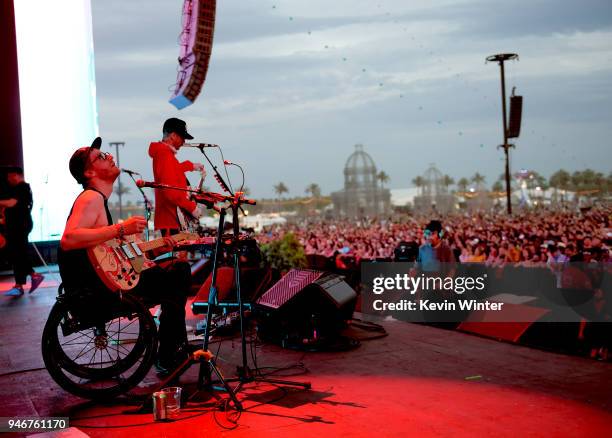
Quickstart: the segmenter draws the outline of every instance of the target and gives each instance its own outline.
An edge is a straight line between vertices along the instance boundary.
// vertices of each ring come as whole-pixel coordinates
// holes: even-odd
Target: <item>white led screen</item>
[[[80,187],[69,173],[68,162],[71,155],[78,146],[88,145],[98,134],[98,128],[91,9],[89,0],[15,0],[15,15],[17,39],[22,130],[25,177],[31,186],[34,198],[33,214],[34,228],[30,236],[30,241],[56,240],[60,238],[72,203]]]

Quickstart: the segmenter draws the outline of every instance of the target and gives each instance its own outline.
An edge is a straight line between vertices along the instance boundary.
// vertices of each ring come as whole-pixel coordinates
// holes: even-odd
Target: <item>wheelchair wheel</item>
[[[52,378],[64,389],[71,393],[84,398],[99,400],[112,398],[127,392],[141,382],[151,368],[157,349],[157,332],[155,323],[148,309],[138,300],[125,294],[105,298],[103,310],[95,309],[96,316],[85,319],[81,318],[70,301],[61,296],[53,307],[45,326],[42,338],[42,352],[45,365]]]

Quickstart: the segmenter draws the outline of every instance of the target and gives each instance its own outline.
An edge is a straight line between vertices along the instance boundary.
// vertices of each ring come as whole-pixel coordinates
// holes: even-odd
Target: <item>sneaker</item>
[[[188,359],[192,353],[202,348],[200,346],[188,344],[184,344],[179,348],[171,359],[158,359],[154,362],[154,366],[158,375],[163,376],[169,375],[171,373]]]
[[[6,296],[20,296],[24,294],[23,286],[21,285],[15,285],[13,288],[3,294]]]
[[[172,366],[163,362],[159,360],[155,360],[154,363],[154,367],[158,376],[163,377],[164,377],[170,374],[173,370]]]
[[[29,292],[30,293],[34,292],[40,285],[43,281],[45,277],[41,274],[35,273],[31,275],[31,286]]]

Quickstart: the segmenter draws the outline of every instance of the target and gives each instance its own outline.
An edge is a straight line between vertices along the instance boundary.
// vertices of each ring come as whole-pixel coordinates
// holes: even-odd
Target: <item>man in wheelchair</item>
[[[108,293],[118,296],[118,292],[111,292],[97,275],[88,258],[87,249],[112,239],[141,233],[147,225],[143,216],[132,217],[119,224],[114,224],[107,205],[108,198],[112,194],[114,182],[120,173],[111,154],[100,151],[101,140],[98,136],[90,147],[83,147],[74,152],[70,160],[69,166],[71,174],[85,189],[77,197],[70,212],[61,240],[58,255],[58,262],[65,292],[68,296],[73,295],[98,296],[98,299],[85,298],[91,308],[85,313],[98,312],[105,313],[104,303],[108,303]],[[125,293],[140,300],[148,307],[161,303],[161,310],[159,332],[159,349],[155,364],[159,374],[168,374],[186,358],[188,350],[185,322],[185,306],[191,280],[190,267],[186,262],[174,261],[163,267],[158,265],[142,272],[141,278],[136,287]],[[156,250],[157,255],[171,250],[175,243],[171,237],[165,237],[165,247]]]

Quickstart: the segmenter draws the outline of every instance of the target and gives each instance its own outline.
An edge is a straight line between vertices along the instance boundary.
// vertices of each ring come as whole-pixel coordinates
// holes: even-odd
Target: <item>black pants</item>
[[[12,261],[15,280],[15,283],[22,285],[26,283],[27,276],[33,272],[32,266],[28,251],[28,235],[30,231],[26,229],[24,230],[7,230],[6,241],[7,239],[7,249]]]
[[[185,307],[191,280],[191,273],[189,264],[182,261],[173,261],[164,266],[156,266],[143,272],[138,285],[130,292],[139,298],[148,306],[161,304],[161,310],[159,332],[159,349],[158,356],[161,362],[171,360],[179,347],[187,341],[185,322]]]

